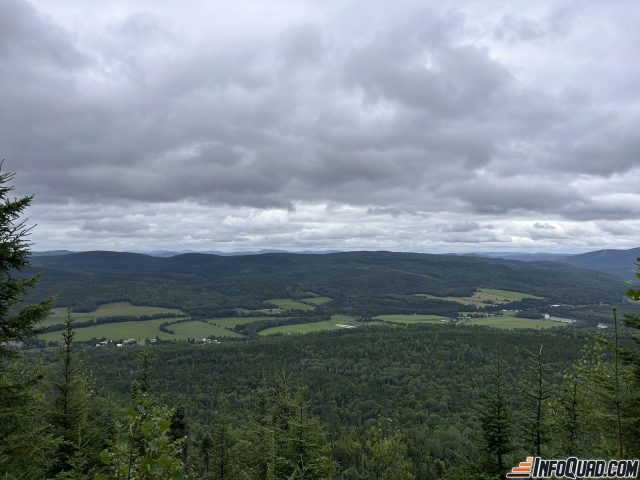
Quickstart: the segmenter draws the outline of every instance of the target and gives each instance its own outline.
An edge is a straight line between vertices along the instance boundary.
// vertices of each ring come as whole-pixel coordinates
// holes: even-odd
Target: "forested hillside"
[[[543,297],[550,303],[590,304],[617,302],[623,297],[625,286],[621,280],[604,274],[552,262],[526,262],[463,256],[381,252],[353,252],[318,255],[285,253],[227,257],[202,254],[188,254],[165,258],[137,254],[110,252],[87,252],[66,255],[34,257],[31,272],[42,272],[38,285],[31,293],[31,299],[57,293],[57,305],[71,305],[78,309],[90,309],[99,304],[117,301],[129,301],[135,304],[180,308],[195,316],[222,314],[233,308],[270,308],[264,301],[270,298],[299,298],[314,294],[333,298],[332,309],[346,313],[401,313],[405,311],[436,312],[444,313],[459,308],[450,302],[414,295],[451,296],[471,295],[478,287],[520,291]]]
[[[75,352],[77,373],[90,374],[91,402],[84,406],[96,422],[84,428],[117,437],[118,431],[109,430],[109,417],[121,417],[142,383],[158,403],[176,406],[168,435],[185,436],[180,446],[183,468],[194,478],[228,479],[261,478],[261,467],[279,470],[274,478],[290,478],[300,451],[310,471],[293,478],[463,480],[496,478],[537,449],[546,457],[573,455],[598,458],[619,455],[615,420],[615,400],[600,388],[613,388],[611,334],[593,340],[587,332],[579,330],[510,332],[463,326],[416,326],[400,329],[371,329],[213,345],[194,346],[189,344],[119,349],[80,349]],[[50,382],[60,377],[57,351],[33,351],[25,357],[28,363],[47,365]],[[640,454],[632,428],[625,435],[627,456]],[[491,441],[486,429],[501,428],[503,438]],[[625,410],[624,425],[632,426],[634,410]],[[496,397],[500,399],[500,413],[494,413]],[[537,422],[538,401],[542,407],[541,422]],[[495,449],[502,449],[501,457],[496,461]],[[497,371],[501,376],[500,384],[495,384]],[[544,440],[536,444],[536,432]]]
[[[632,280],[635,276],[635,272],[637,268],[636,260],[640,257],[640,248],[625,250],[613,250],[613,249],[590,252],[579,255],[574,255],[563,258],[562,261],[578,267],[591,269],[615,275],[626,280]]]

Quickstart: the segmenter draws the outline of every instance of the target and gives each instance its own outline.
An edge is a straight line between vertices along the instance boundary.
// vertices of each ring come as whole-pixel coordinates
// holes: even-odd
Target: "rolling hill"
[[[84,252],[64,255],[33,257],[30,273],[41,272],[41,280],[30,296],[31,300],[56,293],[58,305],[72,305],[79,311],[92,309],[103,303],[127,301],[140,305],[152,305],[170,308],[180,308],[194,316],[229,315],[237,308],[254,309],[273,308],[266,300],[276,298],[300,298],[316,295],[332,298],[330,307],[320,305],[319,310],[331,308],[333,312],[405,313],[412,312],[443,314],[460,308],[455,302],[418,295],[423,294],[439,297],[453,297],[471,295],[478,288],[512,290],[542,297],[548,302],[580,304],[620,301],[627,285],[617,277],[556,262],[531,262],[466,256],[381,252],[349,252],[314,255],[308,254],[275,253],[243,256],[223,256],[203,254],[184,254],[166,258],[132,253],[108,252]]]
[[[635,272],[639,269],[635,262],[640,256],[640,247],[632,249],[626,250],[619,250],[611,249],[595,251],[563,258],[562,261],[578,267],[596,270],[618,276],[627,280],[636,279]]]

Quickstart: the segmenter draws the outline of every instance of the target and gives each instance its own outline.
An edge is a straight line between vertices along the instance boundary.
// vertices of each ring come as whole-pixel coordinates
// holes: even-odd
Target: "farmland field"
[[[448,322],[449,318],[444,316],[430,315],[380,315],[372,318],[375,320],[380,320],[386,322],[405,324],[432,323],[438,323],[444,320]]]
[[[535,329],[540,328],[550,328],[567,326],[567,324],[555,321],[543,319],[533,319],[521,318],[508,315],[502,315],[504,316],[482,318],[469,322],[468,325],[484,325],[499,328],[508,329],[531,328]]]
[[[226,317],[222,318],[210,318],[205,320],[213,325],[219,326],[223,328],[233,329],[236,325],[242,325],[264,320],[273,320],[274,317]],[[276,318],[285,319],[289,317],[278,317]]]
[[[312,310],[316,307],[290,299],[270,299],[265,302],[267,302],[277,306],[279,308],[284,311],[291,310],[302,310],[307,311]]]
[[[330,320],[323,321],[289,325],[284,325],[270,328],[260,331],[258,335],[271,335],[280,333],[291,334],[297,334],[346,328],[337,326],[338,325],[347,325],[355,327],[366,325],[371,325],[371,323],[364,324],[355,320],[353,317],[342,315],[333,315]]]
[[[168,327],[175,332],[174,339],[185,339],[190,338],[199,339],[206,338],[210,336],[225,337],[241,337],[241,335],[227,328],[207,322],[197,321],[191,321],[174,324]]]
[[[302,302],[313,305],[322,305],[331,301],[333,299],[329,297],[325,297],[319,296],[321,297],[312,297],[301,299],[301,303]]]
[[[478,291],[485,294],[493,296],[500,297],[512,300],[521,300],[526,298],[533,299],[542,299],[542,297],[537,296],[525,293],[518,292],[505,290],[490,289],[484,288],[480,288]]]
[[[51,314],[44,320],[39,324],[44,327],[49,327],[58,324],[63,323],[67,318],[67,308],[63,307],[60,307],[51,309]],[[91,319],[95,318],[94,312],[84,313],[76,313],[72,312],[71,316],[74,321],[82,321]]]
[[[159,315],[166,314],[167,316],[180,315],[186,315],[180,309],[169,309],[160,307],[146,306],[136,306],[132,305],[128,302],[118,302],[100,305],[97,309],[91,312],[72,312],[71,316],[74,321],[82,321],[99,318],[123,316],[135,316],[137,317],[151,315]],[[67,318],[67,307],[57,307],[50,310],[51,314],[40,324],[45,327],[49,327],[58,324],[64,323]]]
[[[105,338],[115,340],[132,338],[141,339],[158,337],[163,340],[176,339],[176,336],[159,330],[159,326],[163,323],[167,322],[167,319],[154,319],[155,320],[121,322],[102,324],[81,328],[75,329],[75,340],[80,341],[86,341],[94,338],[99,339]],[[62,332],[51,332],[39,335],[39,338],[46,341],[56,340],[60,341],[62,337]]]
[[[512,291],[492,289],[481,288],[476,290],[473,295],[465,297],[440,297],[428,294],[415,294],[418,296],[435,299],[450,301],[469,306],[481,307],[498,304],[504,304],[524,299],[543,299],[540,297],[525,293]]]

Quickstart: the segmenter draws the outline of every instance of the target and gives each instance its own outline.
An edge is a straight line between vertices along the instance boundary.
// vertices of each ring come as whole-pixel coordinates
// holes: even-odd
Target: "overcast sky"
[[[36,226],[32,236],[35,249],[89,249],[136,250],[378,249],[433,252],[488,251],[585,251],[600,248],[632,248],[640,245],[640,2],[636,1],[386,1],[256,0],[228,1],[112,0],[105,2],[78,0],[0,0],[0,152],[6,170],[16,172],[16,193],[37,195],[27,215]]]

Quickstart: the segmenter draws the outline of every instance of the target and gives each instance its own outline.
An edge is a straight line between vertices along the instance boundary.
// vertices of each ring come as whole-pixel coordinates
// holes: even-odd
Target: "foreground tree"
[[[524,429],[524,438],[527,448],[538,456],[542,456],[542,444],[547,441],[549,427],[546,417],[546,405],[551,397],[553,389],[549,382],[550,370],[549,364],[545,362],[545,353],[542,344],[538,350],[533,350],[523,349],[529,359],[531,374],[526,380],[523,388],[528,406],[523,423]]]
[[[132,404],[128,411],[124,420],[119,424],[116,436],[110,443],[110,447],[102,451],[102,460],[110,473],[96,475],[96,480],[178,480],[187,478],[184,472],[184,466],[182,461],[184,438],[175,438],[175,429],[172,433],[172,420],[175,416],[175,410],[158,404],[149,391],[150,379],[149,353],[145,350],[142,357],[142,363],[138,378],[134,385]]]
[[[73,344],[74,338],[73,322],[69,307],[63,335],[63,345],[60,351],[61,359],[61,368],[58,380],[53,383],[52,403],[49,422],[56,440],[56,446],[49,471],[50,476],[67,479],[76,478],[86,478],[91,469],[92,465],[96,463],[100,443],[96,429],[88,420],[91,400],[91,390],[89,381],[79,367]]]
[[[309,412],[308,405],[303,399],[301,388],[294,393],[290,387],[291,377],[283,374],[268,391],[263,391],[255,426],[246,438],[238,442],[231,451],[231,455],[234,459],[233,463],[237,465],[237,472],[224,478],[251,478],[270,480],[327,480],[331,478],[337,466],[330,458],[330,449],[326,434],[320,421]],[[219,475],[213,478],[223,478]]]
[[[621,354],[624,364],[630,368],[631,374],[632,391],[633,393],[629,403],[629,421],[627,434],[628,442],[628,455],[636,458],[640,453],[640,315],[633,315],[625,314],[624,321],[628,331],[628,335],[634,348],[627,348],[622,350]],[[634,302],[640,302],[640,287],[627,290],[627,297]],[[636,260],[639,268],[636,274],[640,281],[640,257]]]
[[[52,304],[52,298],[31,306],[22,306],[22,299],[35,284],[38,277],[22,277],[20,272],[29,266],[29,246],[28,237],[30,229],[20,219],[33,197],[10,198],[13,188],[10,184],[14,177],[12,173],[2,172],[2,166],[0,162],[0,475],[13,471],[17,468],[22,469],[21,474],[29,474],[25,469],[34,467],[37,461],[29,461],[33,456],[40,458],[42,452],[38,453],[36,449],[43,445],[43,431],[33,416],[39,408],[39,394],[34,388],[40,378],[38,374],[19,369],[14,363],[20,345],[36,331],[39,322],[46,317]]]
[[[512,450],[512,421],[506,394],[506,379],[504,364],[499,356],[494,365],[490,367],[490,383],[479,411],[479,418],[482,430],[482,436],[484,441],[483,448],[485,455],[485,472],[490,475],[497,476],[503,475],[507,466],[507,456]]]
[[[400,431],[391,425],[382,425],[382,427],[372,427],[367,430],[366,449],[366,467],[368,478],[379,480],[413,480],[412,466],[407,454],[407,447]]]

